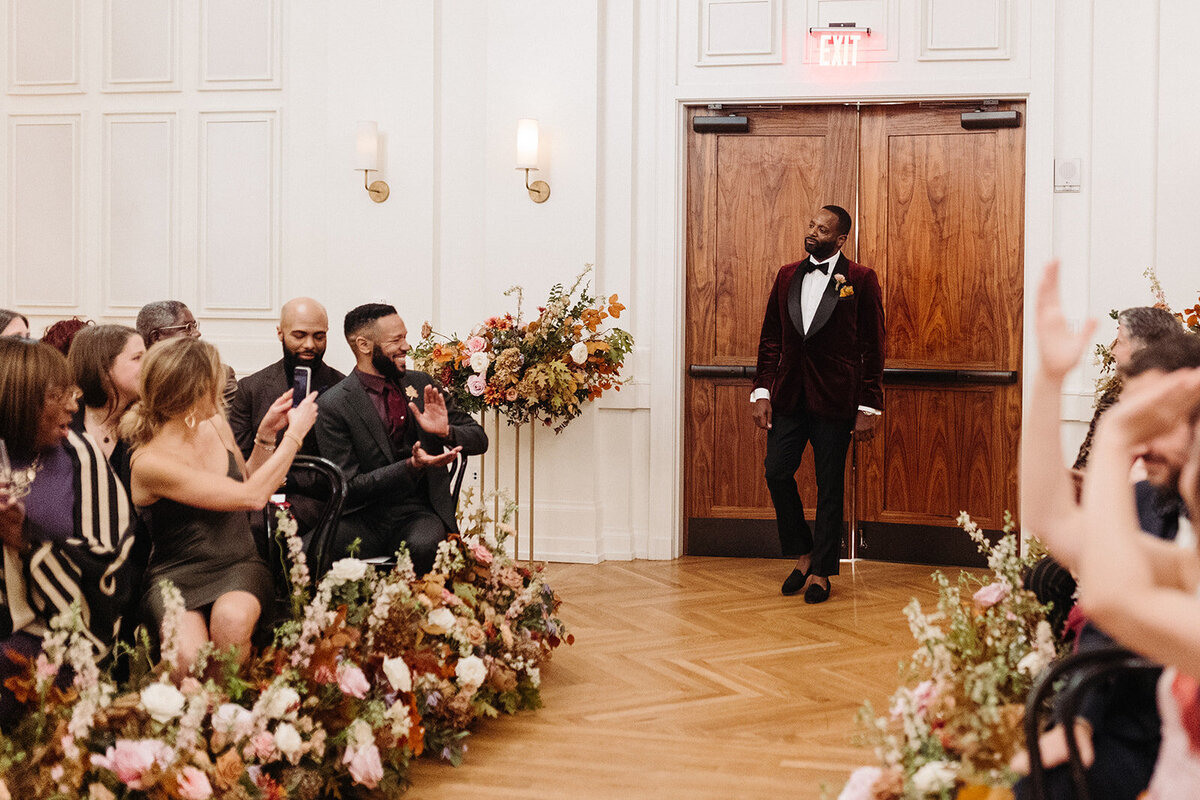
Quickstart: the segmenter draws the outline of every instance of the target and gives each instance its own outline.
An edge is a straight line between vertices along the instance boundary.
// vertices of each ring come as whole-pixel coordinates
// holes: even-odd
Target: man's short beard
[[[376,342],[373,347],[372,356],[372,365],[384,378],[389,380],[398,385],[404,379],[405,371],[401,368],[390,358],[385,355],[380,345]]]
[[[310,367],[314,373],[319,370],[323,363],[323,353],[317,353],[312,360],[304,360],[299,358],[297,354],[291,351],[285,346],[282,346],[284,367],[289,383],[293,380],[294,372],[295,367],[300,366]]]

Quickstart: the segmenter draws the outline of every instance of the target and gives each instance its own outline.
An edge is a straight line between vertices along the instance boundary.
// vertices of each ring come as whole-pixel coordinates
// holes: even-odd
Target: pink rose
[[[360,747],[348,747],[345,754],[344,763],[348,764],[351,777],[354,781],[371,789],[375,788],[379,781],[383,776],[383,769],[379,752],[375,744],[371,743]]]
[[[212,797],[213,789],[205,773],[195,767],[187,766],[182,769],[177,778],[179,795],[182,800],[208,800]]]
[[[151,739],[136,740],[118,739],[113,746],[109,747],[103,756],[95,754],[91,757],[92,765],[113,772],[119,780],[131,789],[140,790],[147,788],[141,781],[156,767],[164,768],[173,760],[174,754],[163,742]]]
[[[477,336],[471,336],[466,343],[467,350],[471,353],[482,352],[487,349],[487,342],[483,337]]]
[[[196,678],[191,676],[187,676],[180,682],[180,691],[187,696],[192,696],[199,692],[204,687]]]
[[[471,555],[479,562],[484,565],[490,565],[493,559],[493,555],[491,551],[483,545],[478,543],[472,545],[470,548]]]
[[[352,664],[341,667],[339,671],[338,682],[339,688],[346,694],[358,698],[364,698],[371,687],[362,670],[357,666]]]
[[[987,609],[1006,599],[1010,593],[1010,587],[1006,581],[997,581],[981,588],[974,594],[972,599],[977,606],[982,609]]]
[[[469,393],[473,396],[480,396],[484,393],[486,386],[486,380],[480,375],[476,374],[468,377],[466,381],[466,387]]]
[[[260,760],[266,762],[274,759],[276,751],[273,734],[268,731],[261,731],[253,736],[249,743],[249,747],[254,755]]]

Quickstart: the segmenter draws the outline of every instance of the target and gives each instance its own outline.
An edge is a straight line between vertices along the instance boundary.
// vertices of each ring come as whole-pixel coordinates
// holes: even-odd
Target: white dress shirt
[[[809,258],[805,263],[810,260],[818,265],[828,264],[825,273],[818,270],[807,270],[802,278],[801,291],[801,303],[804,331],[807,334],[826,288],[834,273],[841,255],[839,250],[827,259],[820,261]],[[750,400],[752,404],[760,399],[770,399],[770,391],[765,388],[757,388],[752,392]],[[878,415],[883,412],[873,408],[860,405],[857,410],[873,415]]]

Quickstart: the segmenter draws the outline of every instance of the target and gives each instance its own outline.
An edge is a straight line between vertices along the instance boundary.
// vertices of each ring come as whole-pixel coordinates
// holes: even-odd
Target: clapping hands
[[[410,410],[421,429],[426,432],[444,439],[449,436],[449,425],[447,405],[440,391],[434,385],[430,384],[425,387],[423,395],[424,407],[423,412],[414,401],[409,403]]]

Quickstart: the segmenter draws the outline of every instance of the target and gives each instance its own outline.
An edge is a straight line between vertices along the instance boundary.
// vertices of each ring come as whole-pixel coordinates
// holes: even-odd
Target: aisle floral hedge
[[[873,746],[879,765],[856,769],[838,800],[945,800],[1002,796],[1016,778],[1007,765],[1022,745],[1022,724],[1026,696],[1038,676],[1065,648],[1055,637],[1048,620],[1049,607],[1039,603],[1033,593],[1023,588],[1023,575],[1043,554],[1033,545],[1021,556],[1019,535],[1006,514],[1004,534],[993,546],[965,511],[957,520],[987,558],[990,572],[980,577],[963,572],[954,583],[939,571],[932,574],[939,593],[936,610],[924,611],[916,598],[903,610],[919,647],[900,669],[901,687],[891,696],[887,712],[879,715],[868,703],[860,712],[865,744]]]
[[[162,586],[169,610],[162,630],[161,662],[152,663],[148,640],[118,654],[129,664],[130,677],[119,684],[97,666],[78,617],[55,619],[28,677],[9,684],[34,703],[34,710],[7,736],[0,736],[0,798],[235,800],[340,797],[394,797],[406,787],[409,760],[424,753],[459,763],[470,727],[478,718],[540,707],[540,669],[555,647],[573,640],[556,614],[561,603],[538,568],[519,564],[507,555],[503,543],[512,530],[489,519],[482,505],[465,499],[459,534],[441,544],[432,573],[419,579],[403,550],[395,568],[385,574],[354,558],[339,560],[312,591],[296,526],[285,508],[279,511],[280,533],[290,557],[291,617],[277,628],[273,644],[240,669],[229,654],[205,652],[196,667],[177,684],[170,676],[177,663],[173,634],[183,615],[182,597],[169,583]]]
[[[536,319],[523,322],[523,289],[514,286],[505,294],[518,296],[517,313],[490,317],[464,338],[435,333],[427,322],[421,330],[421,340],[411,353],[415,366],[441,381],[460,407],[469,413],[495,409],[513,425],[538,420],[560,432],[582,411],[583,405],[602,396],[607,389],[621,390],[620,370],[634,343],[630,334],[619,328],[607,328],[608,320],[618,319],[625,308],[615,293],[606,299],[592,297],[584,280],[592,268],[588,264],[568,290],[558,283],[551,289],[546,305],[539,307]]]

